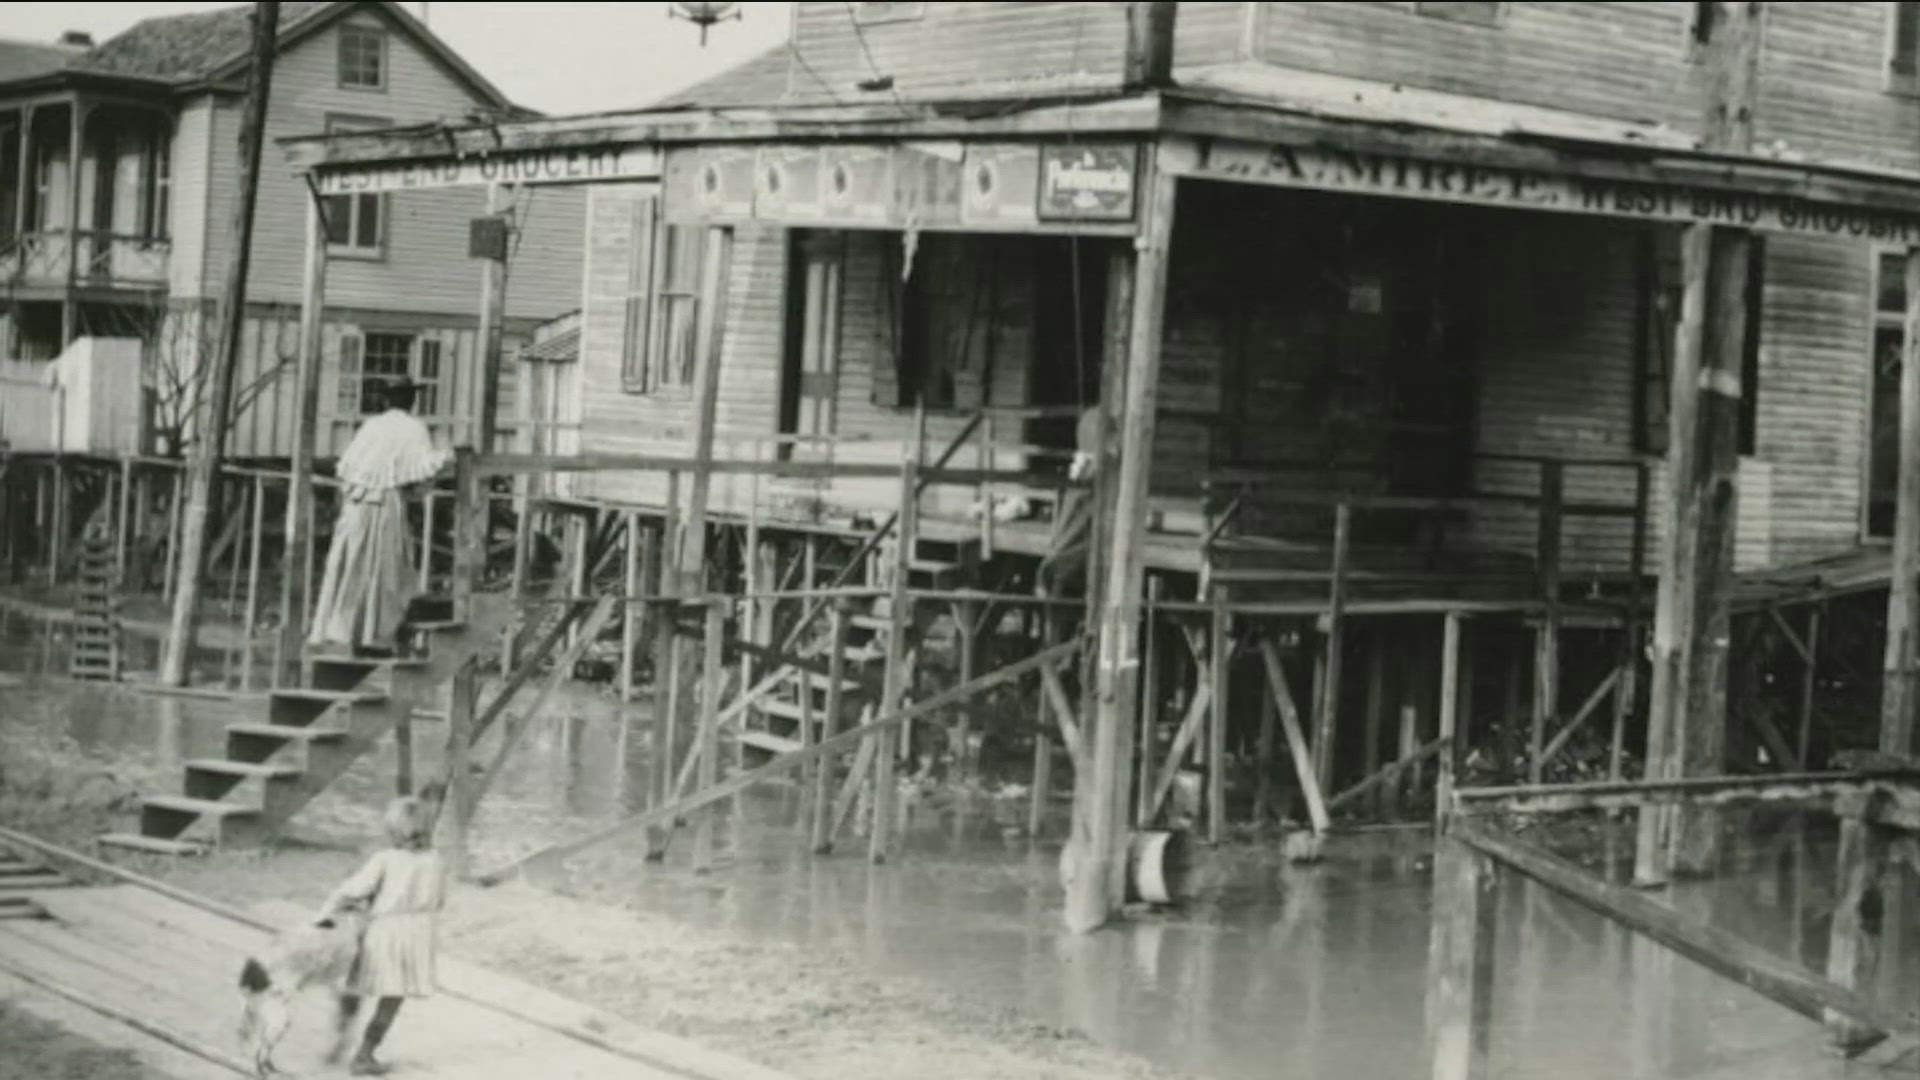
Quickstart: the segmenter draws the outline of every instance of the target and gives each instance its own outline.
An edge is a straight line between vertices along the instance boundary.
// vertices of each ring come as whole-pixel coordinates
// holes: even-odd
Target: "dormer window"
[[[385,85],[385,33],[378,28],[356,25],[345,25],[340,28],[338,43],[338,82],[341,87],[365,89],[383,89]]]

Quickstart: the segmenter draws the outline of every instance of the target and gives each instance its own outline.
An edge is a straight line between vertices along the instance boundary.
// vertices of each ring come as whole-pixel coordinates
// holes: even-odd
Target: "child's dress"
[[[445,901],[445,866],[438,853],[395,848],[380,851],[333,893],[325,911],[352,901],[369,901],[369,917],[361,948],[345,989],[347,993],[368,997],[423,997],[437,990],[434,963],[437,916]]]

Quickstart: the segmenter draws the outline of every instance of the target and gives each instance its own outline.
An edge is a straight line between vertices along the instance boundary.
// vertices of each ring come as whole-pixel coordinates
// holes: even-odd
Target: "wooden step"
[[[186,769],[231,775],[243,778],[268,778],[299,775],[303,770],[296,766],[271,763],[251,763],[209,758],[187,760],[183,764]]]
[[[216,800],[201,799],[178,795],[146,796],[140,801],[143,807],[216,818],[234,816],[257,815],[261,811],[257,808]]]
[[[383,690],[322,690],[307,688],[281,688],[270,691],[269,696],[273,698],[334,704],[340,703],[361,704],[372,704],[386,701],[389,695]]]
[[[736,732],[736,738],[742,744],[778,754],[790,753],[802,749],[802,744],[798,741],[762,731],[747,729]]]
[[[788,718],[798,722],[805,720],[807,715],[804,709],[797,703],[776,698],[763,698],[757,703],[757,707],[762,713]],[[822,710],[814,709],[811,716],[817,721],[822,716]]]
[[[0,920],[23,919],[43,919],[49,917],[45,909],[32,899],[24,896],[0,896]]]
[[[207,845],[193,842],[150,837],[132,833],[106,833],[96,838],[96,843],[102,846],[119,848],[157,854],[180,856],[192,856],[203,855],[210,850]]]
[[[228,733],[281,738],[290,741],[317,741],[346,738],[350,734],[346,730],[324,726],[299,727],[255,722],[235,722],[227,725],[225,729]]]

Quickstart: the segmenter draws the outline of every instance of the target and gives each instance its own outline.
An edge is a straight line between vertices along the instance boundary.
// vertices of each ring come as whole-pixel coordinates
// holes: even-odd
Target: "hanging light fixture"
[[[700,43],[704,48],[709,28],[721,22],[740,19],[744,16],[740,10],[741,4],[733,2],[675,2],[668,5],[669,19],[678,18],[686,20],[700,28]]]

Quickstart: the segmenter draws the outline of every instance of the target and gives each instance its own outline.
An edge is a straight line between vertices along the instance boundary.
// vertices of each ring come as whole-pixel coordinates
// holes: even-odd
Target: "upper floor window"
[[[340,86],[370,89],[384,89],[386,80],[385,49],[386,34],[377,28],[348,24],[340,28],[338,39],[338,81]]]
[[[1421,15],[1484,26],[1493,26],[1498,23],[1503,4],[1495,2],[1427,2],[1421,0],[1415,4],[1416,11]]]
[[[622,347],[622,387],[633,393],[691,386],[697,359],[697,328],[705,253],[702,227],[666,224],[659,219],[657,198],[638,199],[631,222]]]
[[[139,234],[150,239],[164,239],[168,234],[170,215],[171,184],[170,169],[171,146],[165,132],[157,132],[152,135],[143,155],[141,165],[144,176],[140,191],[139,218]]]
[[[387,201],[386,195],[369,193],[323,196],[322,204],[330,254],[364,258],[379,258],[384,251]],[[326,128],[329,134],[376,129],[388,126],[385,121],[369,118],[336,117],[328,117]]]
[[[1920,3],[1898,2],[1891,5],[1892,9],[1888,58],[1889,75],[1892,86],[1897,89],[1917,90],[1916,80],[1920,80]]]

